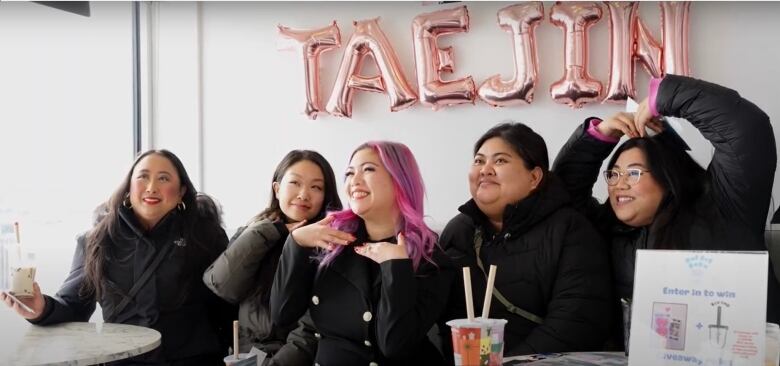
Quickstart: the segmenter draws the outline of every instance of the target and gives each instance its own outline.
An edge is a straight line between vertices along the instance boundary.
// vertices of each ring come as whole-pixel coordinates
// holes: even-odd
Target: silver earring
[[[130,198],[128,192],[125,196],[125,197],[122,202],[122,204],[124,207],[129,209],[132,208],[132,205],[129,198]]]
[[[186,204],[182,201],[177,204],[177,207],[179,211],[185,211],[186,209]]]

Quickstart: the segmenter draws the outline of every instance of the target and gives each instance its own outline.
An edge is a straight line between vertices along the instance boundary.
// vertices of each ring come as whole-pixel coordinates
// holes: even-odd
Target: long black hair
[[[110,250],[113,240],[120,237],[120,211],[130,189],[130,183],[134,169],[141,160],[150,155],[157,155],[168,159],[176,170],[179,177],[181,188],[187,188],[182,199],[185,209],[177,213],[183,217],[183,225],[182,232],[187,243],[193,245],[187,245],[188,250],[197,250],[207,253],[207,257],[213,257],[219,254],[220,248],[212,243],[203,241],[211,239],[211,235],[198,235],[203,229],[221,227],[221,214],[218,205],[209,197],[197,192],[180,159],[170,151],[163,149],[155,149],[141,153],[136,158],[122,182],[106,202],[99,205],[95,211],[94,217],[95,227],[86,235],[84,268],[85,278],[81,290],[81,296],[94,296],[99,300],[104,290],[102,282],[105,266],[106,257]],[[187,262],[194,265],[194,261]]]
[[[315,218],[306,222],[310,224],[324,218],[328,211],[338,211],[342,209],[342,204],[338,195],[335,176],[331,166],[325,158],[317,152],[310,150],[292,150],[278,163],[271,180],[269,202],[268,206],[249,221],[248,225],[261,220],[280,221],[287,223],[288,219],[281,209],[279,201],[273,188],[273,183],[280,183],[287,170],[298,162],[309,161],[317,165],[323,174],[324,186],[324,197],[322,205]],[[255,286],[250,298],[260,298],[262,304],[269,304],[271,291],[278,260],[282,253],[283,245],[275,245],[266,256],[256,277]]]
[[[655,248],[662,249],[686,249],[689,245],[688,234],[690,229],[690,225],[695,217],[706,215],[707,209],[697,209],[696,203],[707,190],[706,170],[700,165],[677,143],[668,139],[663,133],[652,137],[634,138],[628,140],[617,149],[609,161],[607,168],[612,170],[616,161],[623,152],[635,148],[640,150],[644,155],[652,175],[664,191],[661,202],[650,227],[651,232],[655,235]],[[605,204],[614,216],[610,203],[607,200]]]
[[[270,197],[268,206],[261,212],[250,220],[250,223],[266,219],[273,221],[282,220],[286,223],[288,219],[281,209],[279,201],[273,188],[273,183],[280,183],[282,178],[287,170],[295,164],[301,161],[309,161],[317,165],[320,169],[323,175],[324,181],[324,198],[323,203],[316,217],[308,222],[310,223],[318,221],[325,217],[328,211],[338,211],[342,209],[342,204],[338,194],[335,177],[332,167],[324,157],[316,151],[308,150],[292,150],[280,161],[276,168],[271,181]]]

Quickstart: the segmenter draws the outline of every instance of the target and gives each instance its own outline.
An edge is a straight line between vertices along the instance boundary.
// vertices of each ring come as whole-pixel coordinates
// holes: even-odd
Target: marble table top
[[[518,365],[527,366],[583,366],[587,365],[600,366],[627,366],[628,360],[623,352],[574,352],[572,353],[560,353],[540,354],[509,357],[505,357],[503,361],[503,366],[514,366]]]
[[[161,341],[161,334],[155,330],[143,327],[120,324],[73,322],[42,327],[30,325],[26,333],[15,342],[15,351],[0,355],[0,364],[19,365],[89,365],[125,359],[148,352],[158,347]]]

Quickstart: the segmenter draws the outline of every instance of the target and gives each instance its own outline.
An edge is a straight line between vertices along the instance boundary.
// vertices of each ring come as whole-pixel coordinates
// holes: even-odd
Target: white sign
[[[629,355],[629,366],[686,365],[724,366],[763,365],[765,348],[766,302],[768,259],[767,252],[720,252],[653,250],[637,250],[631,324]]]

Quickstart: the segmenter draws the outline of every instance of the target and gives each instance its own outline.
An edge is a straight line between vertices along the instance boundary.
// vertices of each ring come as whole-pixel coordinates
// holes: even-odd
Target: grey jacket
[[[282,327],[271,323],[269,300],[274,275],[288,231],[283,223],[260,220],[238,230],[231,240],[227,248],[204,273],[203,280],[207,287],[220,297],[234,304],[239,304],[240,342],[240,352],[249,352],[253,346],[269,354],[266,365],[312,365],[318,342],[314,335],[314,329],[306,314],[300,323]]]

